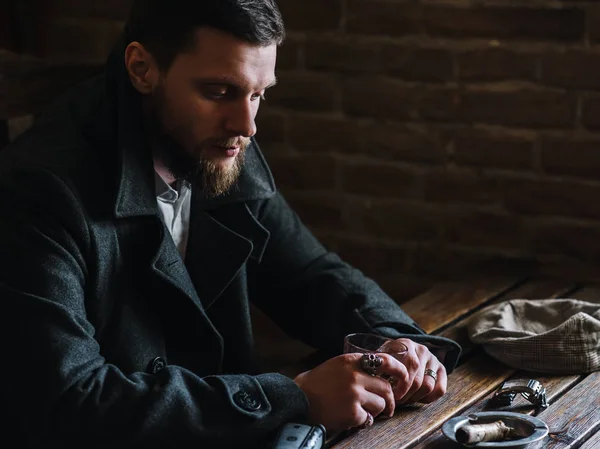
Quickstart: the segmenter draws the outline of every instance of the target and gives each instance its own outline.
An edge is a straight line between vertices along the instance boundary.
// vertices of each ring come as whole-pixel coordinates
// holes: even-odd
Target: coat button
[[[150,374],[156,374],[160,371],[166,367],[166,363],[164,359],[160,357],[156,357],[150,362],[148,370]]]
[[[235,393],[233,397],[235,403],[244,409],[250,411],[256,411],[261,408],[262,404],[253,397],[244,391],[240,391]]]

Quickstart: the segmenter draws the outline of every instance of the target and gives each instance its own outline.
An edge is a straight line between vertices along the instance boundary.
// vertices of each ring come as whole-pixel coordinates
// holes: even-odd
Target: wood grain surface
[[[581,449],[596,449],[600,448],[600,431],[598,431],[588,440],[579,448]]]
[[[563,413],[564,401],[562,394],[569,398],[575,390],[570,389],[587,376],[583,375],[561,376],[541,376],[537,374],[518,371],[512,378],[525,379],[533,378],[539,381],[545,386],[550,407],[539,415],[541,419],[553,410],[559,414]],[[552,283],[537,283],[521,286],[522,291],[515,290],[506,296],[511,296],[532,299],[538,299],[567,296],[578,299],[587,300],[600,297],[595,293],[599,291],[592,288],[571,291],[573,287],[565,287],[560,284]],[[462,446],[452,442],[443,435],[439,428],[429,437],[415,447],[421,449],[427,449],[458,448]],[[511,411],[529,414],[533,414],[537,411],[523,398],[518,395],[511,407],[492,408],[496,410]],[[493,410],[489,406],[489,400],[493,395],[493,391],[488,397],[461,413],[466,415],[476,412]],[[549,436],[539,447],[574,447],[561,445],[555,446],[546,446],[542,444],[557,444]],[[557,424],[547,423],[552,430],[558,430],[561,425],[556,419]],[[565,434],[560,441],[564,442],[569,436]],[[550,293],[550,289],[555,289],[555,293]],[[588,394],[584,401],[590,399]],[[557,434],[554,438],[558,438],[561,434]],[[519,293],[528,293],[520,296]],[[577,443],[581,444],[580,437]],[[588,393],[593,394],[591,389]],[[596,392],[596,397],[600,396]]]
[[[481,349],[475,348],[450,376],[447,394],[433,404],[399,410],[393,418],[385,420],[377,420],[374,426],[365,430],[339,436],[334,448],[374,448],[378,449],[421,448],[443,448],[460,447],[443,436],[440,429],[444,422],[454,416],[491,409],[489,400],[498,386],[505,380],[517,378],[536,378],[547,388],[547,396],[551,403],[580,381],[583,376],[542,376],[512,369],[487,356]],[[465,323],[470,314],[468,310],[478,310],[483,306],[511,299],[540,299],[569,296],[577,298],[576,285],[566,282],[550,282],[542,280],[521,281],[507,279],[501,280],[497,279],[487,284],[483,282],[475,285],[453,286],[444,284],[404,304],[403,309],[414,318],[415,312],[420,313],[418,322],[432,333],[436,333],[436,319],[442,326],[452,323],[440,334],[454,339],[463,345],[469,346]],[[501,409],[531,414],[536,411],[531,404],[519,396],[511,406]],[[425,314],[426,308],[436,308],[435,313]],[[577,292],[583,296],[591,294],[584,290]]]
[[[533,378],[539,381],[545,386],[547,394],[547,400],[551,404],[580,380],[582,376],[571,376],[563,377],[559,376],[551,377],[535,375],[527,375],[523,372],[518,372],[509,379],[526,379]],[[479,401],[471,407],[461,412],[461,415],[466,416],[472,413],[487,411],[498,410],[522,413],[530,415],[534,414],[536,410],[530,403],[520,396],[517,396],[511,406],[503,407],[496,407],[491,405],[490,401],[495,391],[491,391],[483,400]],[[446,438],[442,433],[441,429],[437,429],[432,435],[414,447],[420,449],[441,449],[446,448],[450,449],[463,447],[461,445],[454,443]]]
[[[527,449],[563,449],[579,447],[600,430],[600,372],[596,372],[586,376],[583,380],[563,395],[550,407],[537,416],[548,425],[550,432],[549,436],[540,442],[529,445]]]
[[[447,394],[432,404],[397,410],[395,417],[384,420],[377,420],[373,427],[354,433],[335,445],[335,449],[359,449],[392,449],[409,448],[423,439],[438,428],[447,420],[473,405],[496,389],[500,382],[513,374],[514,370],[503,366],[489,357],[483,364],[479,359],[474,363],[470,360],[458,367],[449,377],[449,384]]]
[[[402,304],[403,310],[428,333],[437,331],[468,313],[469,311],[482,306],[518,285],[521,279],[510,277],[500,277],[492,279],[478,279],[471,282],[447,282],[437,285],[430,290]]]

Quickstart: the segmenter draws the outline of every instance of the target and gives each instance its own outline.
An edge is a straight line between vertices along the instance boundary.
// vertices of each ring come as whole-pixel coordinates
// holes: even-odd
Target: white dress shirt
[[[155,165],[155,182],[158,207],[161,213],[163,220],[173,239],[173,240],[181,255],[182,259],[185,259],[185,255],[189,231],[191,201],[192,191],[188,184],[178,180],[171,186],[163,177],[162,170]]]

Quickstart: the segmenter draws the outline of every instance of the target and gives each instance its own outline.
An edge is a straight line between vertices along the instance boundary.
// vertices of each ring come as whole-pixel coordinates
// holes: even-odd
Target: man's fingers
[[[389,354],[383,353],[374,354],[381,360],[375,371],[379,377],[392,378],[393,388],[394,405],[419,402],[428,403],[435,401],[446,393],[447,383],[447,377],[445,368],[426,346],[410,342],[407,346],[408,350],[401,362]],[[370,382],[368,388],[388,401],[389,393],[381,389],[380,384]],[[391,415],[394,411],[388,404],[384,413]],[[376,378],[372,380],[382,380]]]
[[[404,377],[408,375],[408,371],[406,366],[391,355],[386,353],[378,353],[377,355],[381,357],[383,361],[382,365],[378,368],[378,374],[385,373],[395,377],[398,376],[402,376]]]
[[[437,375],[437,379],[434,383],[434,386],[430,392],[426,394],[425,393],[419,397],[420,396],[415,395],[414,402],[429,403],[433,402],[441,397],[446,393],[447,389],[447,374],[444,366],[440,365],[436,373]],[[430,376],[424,376],[427,377],[432,377]],[[433,378],[430,379],[433,381]]]
[[[384,416],[391,417],[395,410],[395,401],[393,389],[389,381],[382,378],[369,376],[369,378],[365,380],[365,388],[367,391],[377,395],[385,400],[385,408],[381,412]]]
[[[438,363],[433,365],[433,363],[426,368],[425,367],[422,384],[419,389],[414,392],[411,396],[407,396],[405,402],[416,403],[414,402],[430,403],[438,399],[446,393],[447,378],[444,366]],[[431,370],[428,375],[428,370]]]
[[[419,372],[422,368],[422,362],[423,356],[417,352],[417,347],[420,351],[421,348],[420,345],[412,344],[406,345],[408,350],[402,360],[402,364],[406,367],[409,375],[409,380],[412,384],[414,378]]]
[[[398,404],[403,404],[420,388],[423,381],[423,372],[424,370],[423,361],[428,359],[427,354],[422,354],[423,350],[428,351],[424,346],[413,344],[406,344],[408,350],[402,361],[407,370],[407,377],[404,384],[398,384],[395,389],[395,397]]]
[[[386,403],[385,409],[378,411],[377,414],[382,413],[390,418],[393,415],[396,403],[394,396],[394,391],[390,383],[389,379],[396,384],[402,384],[402,386],[408,388],[408,372],[405,366],[391,355],[384,353],[376,353],[375,355],[381,363],[375,370],[376,376],[372,376],[365,373],[363,385],[365,389],[383,398]],[[357,361],[360,367],[360,360]],[[359,358],[363,358],[362,354]]]
[[[425,374],[421,372],[416,377],[411,388],[404,398],[398,403],[402,404],[419,402],[418,401],[422,398],[432,393],[436,386],[436,382],[431,375],[425,375]]]
[[[365,389],[361,402],[363,409],[368,412],[375,418],[387,409],[387,403],[386,399],[378,394],[373,393]]]

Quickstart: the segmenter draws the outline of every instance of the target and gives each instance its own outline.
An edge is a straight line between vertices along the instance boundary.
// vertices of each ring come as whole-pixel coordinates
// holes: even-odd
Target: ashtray
[[[549,431],[548,426],[541,420],[535,417],[519,413],[498,411],[490,411],[473,413],[467,416],[460,416],[452,418],[444,423],[442,427],[443,434],[449,439],[466,447],[479,448],[524,448],[531,443],[538,441],[545,437]],[[509,439],[502,441],[482,441],[475,443],[461,443],[456,439],[457,432],[461,427],[470,424],[489,424],[497,421],[503,421],[505,425],[514,429],[513,435]]]

